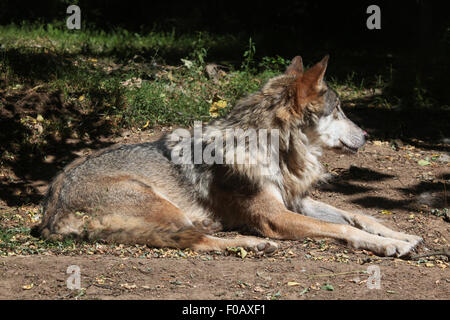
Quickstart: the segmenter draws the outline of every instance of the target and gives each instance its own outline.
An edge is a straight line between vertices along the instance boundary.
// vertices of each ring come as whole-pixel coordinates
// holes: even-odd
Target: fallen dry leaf
[[[287,285],[290,286],[297,286],[302,285],[300,283],[296,282],[288,282]]]
[[[31,284],[22,286],[22,289],[27,290],[29,290],[33,288],[34,286],[34,285],[32,282]]]
[[[120,284],[121,287],[128,289],[134,289],[138,287],[134,284],[123,283],[125,284]]]

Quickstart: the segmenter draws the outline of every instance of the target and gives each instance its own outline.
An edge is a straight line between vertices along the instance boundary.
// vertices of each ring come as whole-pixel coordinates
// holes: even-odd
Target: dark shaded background
[[[237,41],[208,51],[208,61],[228,61],[239,66],[250,36],[256,45],[255,59],[279,55],[288,59],[300,53],[308,65],[327,54],[331,55],[329,72],[338,80],[343,80],[351,73],[355,74],[355,82],[371,80],[378,74],[385,74],[390,80],[384,91],[388,95],[398,97],[407,108],[423,107],[423,100],[427,100],[427,105],[437,109],[450,104],[450,91],[448,87],[450,76],[448,58],[450,51],[450,17],[444,1],[415,0],[403,1],[325,1],[321,0],[271,1],[182,1],[166,0],[162,1],[116,0],[51,0],[35,2],[20,2],[12,0],[0,1],[0,24],[19,23],[23,22],[44,24],[57,21],[63,26],[67,17],[66,9],[69,4],[77,4],[81,7],[83,28],[106,30],[125,29],[132,32],[143,33],[150,31],[174,31],[178,35],[185,33],[207,32],[212,35],[232,35]],[[381,30],[369,30],[366,26],[367,17],[366,8],[372,4],[377,4],[381,9]],[[178,64],[185,52],[168,54],[164,57],[168,63]],[[128,52],[131,58],[136,52]],[[145,56],[145,52],[137,53]]]
[[[328,52],[335,61],[343,61],[340,65],[332,64],[337,76],[347,74],[351,67],[361,77],[394,66],[395,71],[401,70],[391,87],[394,93],[407,99],[412,87],[424,87],[437,105],[448,105],[450,97],[447,85],[450,79],[447,59],[450,45],[450,17],[443,1],[412,0],[406,1],[261,1],[182,1],[166,0],[162,1],[116,0],[54,0],[30,2],[20,2],[13,0],[5,0],[0,3],[0,24],[31,22],[45,23],[55,21],[65,21],[67,16],[65,12],[68,5],[77,4],[81,7],[83,28],[110,30],[121,28],[136,32],[145,32],[153,30],[166,31],[174,30],[177,34],[201,31],[213,34],[231,34],[242,40],[240,51],[233,47],[220,52],[210,51],[208,59],[237,61],[241,57],[250,36],[256,42],[256,58],[279,55],[288,58],[301,53],[307,61],[316,60]],[[376,3],[381,9],[381,30],[370,30],[366,29],[367,7]],[[179,62],[179,57],[170,57]]]
[[[443,1],[410,0],[406,1],[272,1],[211,1],[205,0],[192,2],[168,0],[163,1],[115,0],[53,0],[30,2],[20,2],[12,0],[3,0],[0,4],[0,23],[5,24],[13,22],[30,21],[48,22],[66,18],[65,10],[70,3],[81,6],[83,23],[87,26],[107,30],[122,27],[131,31],[168,30],[175,29],[179,32],[208,31],[214,33],[235,33],[257,36],[264,51],[260,54],[294,54],[296,50],[320,46],[326,50],[334,46],[380,50],[399,49],[411,49],[416,50],[424,44],[435,50],[449,25],[450,19]],[[382,13],[382,29],[374,31],[366,29],[366,9],[371,3],[380,6]]]
[[[379,45],[406,46],[415,47],[423,23],[431,38],[438,38],[449,22],[449,15],[443,1],[420,1],[416,0],[402,1],[329,1],[318,0],[314,1],[237,1],[233,0],[223,1],[211,1],[206,0],[193,2],[168,0],[162,1],[124,0],[51,0],[35,2],[3,0],[0,5],[0,24],[13,22],[30,21],[48,22],[66,17],[65,10],[69,4],[78,4],[82,9],[83,19],[91,26],[104,29],[123,27],[133,31],[153,29],[156,25],[159,29],[168,30],[175,28],[180,31],[189,32],[199,30],[217,33],[226,33],[245,32],[249,34],[256,33],[268,33],[270,37],[276,34],[278,39],[295,35],[307,42],[320,36],[327,41],[338,40],[352,43],[356,41],[362,46],[375,42]],[[373,3],[381,7],[382,13],[382,31],[370,32],[365,28],[366,16],[366,8]]]
[[[261,55],[286,54],[294,54],[300,49],[306,49],[319,46],[326,50],[335,46],[382,51],[398,49],[416,51],[425,46],[430,50],[437,49],[448,33],[450,18],[443,1],[410,0],[406,1],[272,1],[210,1],[206,0],[193,2],[168,0],[163,1],[115,0],[53,0],[30,2],[20,2],[12,0],[3,0],[0,4],[0,24],[17,23],[24,21],[36,21],[44,23],[65,18],[67,5],[78,4],[82,10],[82,19],[85,26],[109,30],[120,27],[133,31],[164,30],[169,31],[174,29],[180,32],[206,31],[221,34],[244,34],[256,37],[262,49]],[[366,25],[366,9],[371,3],[380,6],[382,13],[382,30],[367,30]]]

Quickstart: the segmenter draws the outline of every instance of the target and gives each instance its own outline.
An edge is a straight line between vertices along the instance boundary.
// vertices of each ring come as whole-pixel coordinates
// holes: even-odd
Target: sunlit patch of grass
[[[152,31],[141,34],[118,28],[113,31],[106,32],[101,30],[84,29],[80,30],[69,30],[61,23],[55,22],[51,24],[27,24],[19,25],[13,24],[0,26],[0,39],[3,46],[9,48],[20,48],[24,47],[43,48],[58,53],[77,55],[114,56],[124,58],[131,58],[137,53],[157,53],[161,57],[168,57],[185,56],[194,49],[200,39],[203,46],[214,50],[225,49],[238,41],[233,35],[213,36],[207,33],[177,34],[175,30],[168,32]]]
[[[228,107],[233,106],[237,99],[248,93],[256,90],[269,78],[275,74],[272,70],[256,74],[251,74],[241,71],[236,71],[228,73],[216,83],[209,81],[200,69],[191,70],[183,68],[162,76],[158,81],[144,81],[141,87],[126,92],[127,102],[127,109],[123,112],[124,118],[129,124],[142,125],[148,121],[152,124],[179,124],[186,125],[190,124],[195,120],[202,120],[206,121],[211,119],[209,112],[211,105],[216,101],[221,100],[226,102]]]
[[[230,46],[235,40],[230,36],[212,36],[207,33],[196,33],[185,35],[178,35],[174,32],[152,32],[145,34],[132,33],[121,29],[110,32],[85,30],[75,31],[50,24],[45,25],[0,26],[0,41],[5,49],[0,58],[0,70],[11,91],[16,85],[39,86],[41,91],[61,91],[65,101],[86,113],[115,117],[119,124],[127,126],[141,126],[146,123],[153,125],[188,124],[196,120],[206,120],[210,118],[209,110],[212,103],[218,99],[226,101],[229,108],[240,97],[249,92],[255,91],[266,79],[275,74],[288,63],[281,57],[263,59],[260,69],[254,68],[236,69],[229,65],[225,66],[226,74],[217,82],[208,79],[205,72],[208,55],[226,45]],[[74,130],[70,125],[70,119],[51,123],[46,127],[61,131]],[[167,66],[164,62],[168,56],[173,56],[184,54],[184,60],[178,59],[178,67]],[[246,56],[247,65],[256,65],[253,56]],[[128,85],[133,78],[140,82],[139,86]]]

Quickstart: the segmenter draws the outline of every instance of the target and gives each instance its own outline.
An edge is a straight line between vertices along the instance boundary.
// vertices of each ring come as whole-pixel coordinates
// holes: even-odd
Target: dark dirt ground
[[[32,247],[37,240],[28,235],[14,241],[22,241],[22,245],[0,257],[0,299],[247,299],[264,300],[287,299],[444,299],[450,298],[450,277],[448,257],[441,255],[429,256],[414,260],[388,259],[378,258],[370,252],[352,249],[331,240],[279,241],[281,249],[271,256],[257,257],[250,253],[243,257],[232,251],[216,253],[197,253],[189,250],[157,249],[138,246],[94,244],[75,244],[70,248],[52,248],[39,251],[27,251],[21,247]],[[393,229],[422,236],[425,242],[418,247],[417,254],[424,254],[449,248],[450,225],[445,214],[449,202],[448,183],[450,176],[448,145],[438,144],[429,145],[419,140],[413,140],[406,143],[374,140],[356,155],[340,155],[327,151],[322,159],[332,177],[329,184],[318,186],[311,196],[343,209],[363,212],[378,218]],[[139,132],[124,131],[120,134],[94,140],[71,137],[51,141],[44,157],[29,157],[36,152],[7,139],[13,132],[3,132],[3,150],[0,169],[0,215],[12,214],[29,227],[37,222],[29,218],[37,209],[51,177],[66,163],[75,157],[112,143],[129,143],[154,140],[161,134],[161,130],[147,130]],[[81,290],[71,290],[66,287],[67,268],[72,265],[79,265],[81,274]],[[2,115],[3,124],[12,123],[11,129],[22,126],[23,132],[36,130],[36,121],[27,123],[12,115]],[[368,289],[370,279],[366,269],[370,266],[378,266],[380,271],[380,289]],[[3,220],[3,227],[13,227],[16,220]],[[236,233],[220,233],[219,236],[234,237]],[[419,160],[429,159],[427,165],[419,165]]]

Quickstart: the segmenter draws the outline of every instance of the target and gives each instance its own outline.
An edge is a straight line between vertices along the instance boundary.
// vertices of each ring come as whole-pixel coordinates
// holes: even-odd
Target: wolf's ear
[[[315,89],[320,90],[323,84],[323,80],[327,67],[329,56],[330,55],[326,55],[323,59],[305,72],[303,76],[303,81],[304,83],[308,83],[309,86]]]
[[[295,84],[294,88],[297,96],[297,100],[296,100],[298,109],[296,113],[301,113],[301,108],[306,105],[312,100],[316,98],[321,90],[324,89],[324,85],[325,85],[323,80],[327,66],[329,56],[327,55],[319,62],[312,67],[305,71],[301,76],[296,78]]]
[[[303,66],[302,58],[299,56],[297,56],[292,59],[291,63],[287,68],[285,72],[286,75],[293,75],[295,76],[303,74],[304,69]]]

